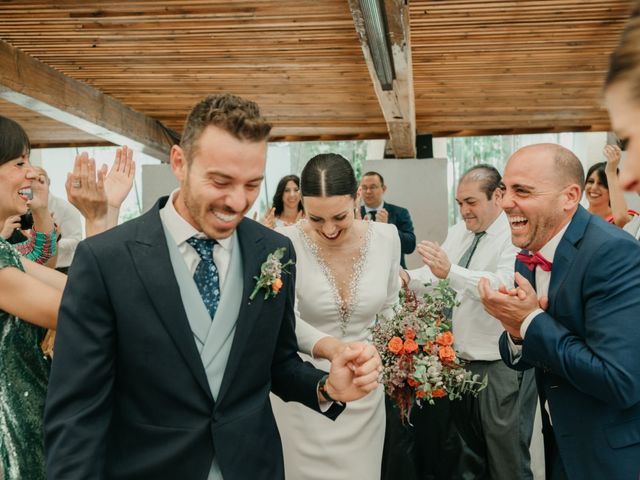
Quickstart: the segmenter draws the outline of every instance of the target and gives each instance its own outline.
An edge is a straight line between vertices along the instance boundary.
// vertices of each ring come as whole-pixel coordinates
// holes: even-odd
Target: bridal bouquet
[[[444,280],[432,287],[422,298],[418,298],[411,292],[406,290],[401,293],[401,302],[394,310],[392,318],[379,317],[373,329],[373,342],[380,353],[383,365],[382,381],[388,394],[398,407],[403,420],[408,421],[412,406],[416,403],[420,406],[425,402],[435,404],[434,399],[447,396],[451,400],[460,399],[465,394],[477,395],[487,384],[487,378],[481,379],[464,368],[453,347],[454,338],[451,329],[450,311],[456,306],[455,293]]]

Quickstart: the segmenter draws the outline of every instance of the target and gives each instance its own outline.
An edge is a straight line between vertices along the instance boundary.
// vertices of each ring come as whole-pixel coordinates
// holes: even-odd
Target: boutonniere
[[[264,300],[270,297],[275,297],[281,288],[283,284],[281,277],[283,272],[288,273],[287,267],[293,263],[290,259],[286,264],[282,265],[281,260],[286,250],[285,246],[276,250],[267,257],[266,261],[262,264],[259,277],[254,277],[256,284],[254,289],[249,298],[252,301],[260,289],[265,288]]]

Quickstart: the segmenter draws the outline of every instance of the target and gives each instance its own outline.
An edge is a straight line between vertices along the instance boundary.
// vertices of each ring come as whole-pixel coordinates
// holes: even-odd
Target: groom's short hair
[[[267,140],[272,126],[261,114],[258,106],[255,102],[230,94],[209,95],[194,106],[187,118],[180,144],[186,154],[187,160],[190,164],[197,141],[204,130],[209,126],[214,126],[222,129],[241,140],[256,142]]]

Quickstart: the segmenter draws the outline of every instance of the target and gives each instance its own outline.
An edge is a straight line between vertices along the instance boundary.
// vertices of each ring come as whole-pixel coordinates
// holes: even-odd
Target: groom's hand
[[[360,399],[378,387],[378,379],[381,363],[378,353],[373,346],[359,342],[355,342],[348,345],[333,358],[329,375],[325,385],[325,390],[332,399],[342,402],[348,402]],[[323,399],[319,393],[319,399]]]

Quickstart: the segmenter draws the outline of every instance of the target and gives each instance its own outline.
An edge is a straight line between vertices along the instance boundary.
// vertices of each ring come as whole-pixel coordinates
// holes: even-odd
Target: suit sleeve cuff
[[[529,314],[525,319],[521,325],[520,330],[520,335],[524,340],[526,333],[526,332],[532,322],[537,315],[538,315],[545,312],[540,307]]]

